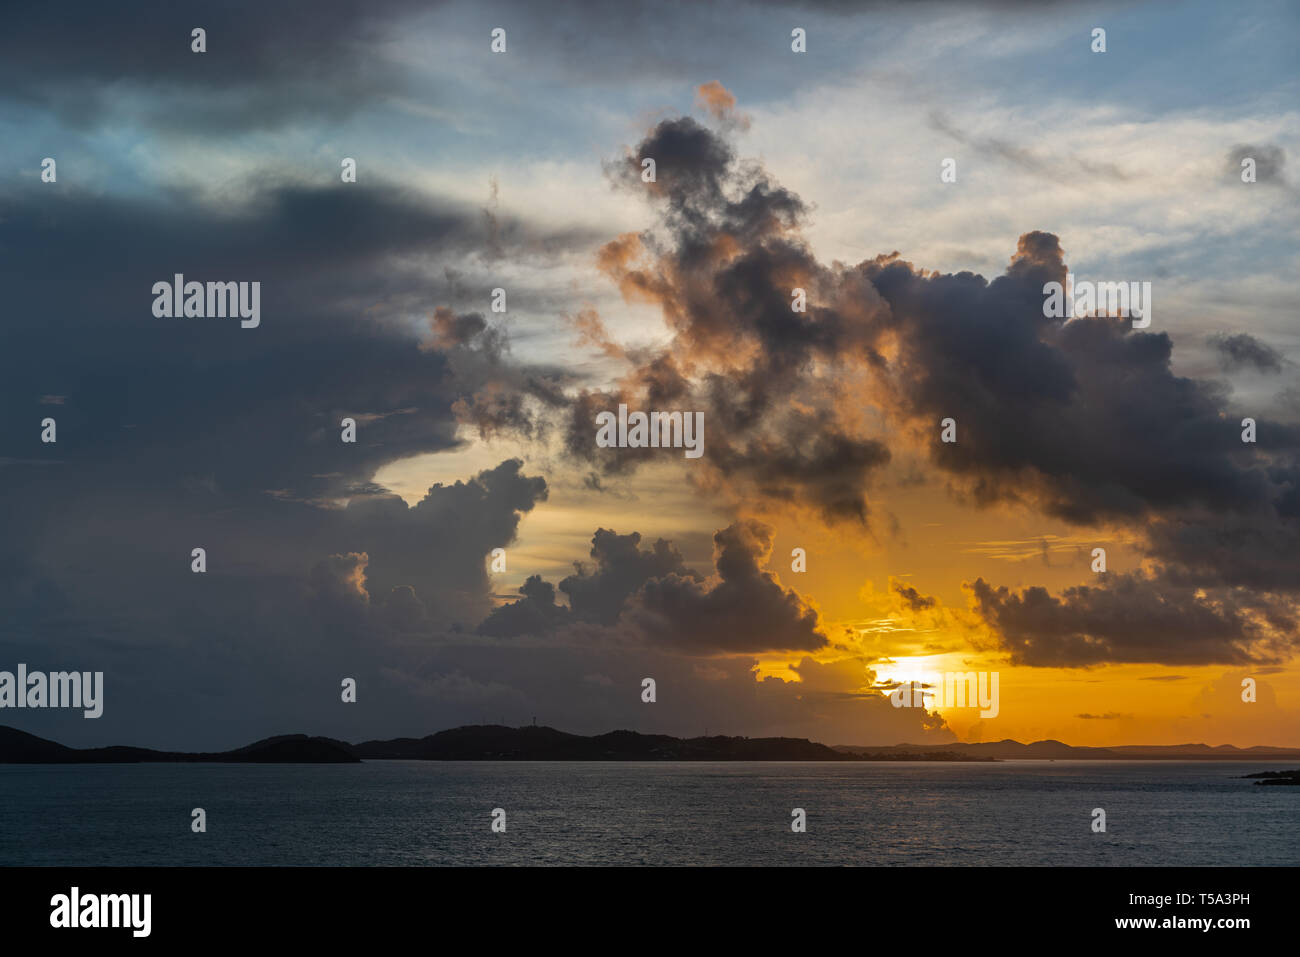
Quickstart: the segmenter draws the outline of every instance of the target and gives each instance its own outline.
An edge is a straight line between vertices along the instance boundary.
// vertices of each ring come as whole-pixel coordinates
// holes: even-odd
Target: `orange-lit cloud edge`
[[[554,494],[522,522],[514,566],[532,574],[565,573],[594,529],[641,533],[647,540],[754,519],[773,528],[765,572],[814,610],[826,645],[814,651],[764,651],[750,655],[757,677],[808,686],[809,692],[883,696],[891,686],[946,671],[999,673],[1000,713],[983,719],[975,708],[936,708],[950,732],[963,741],[1059,739],[1075,745],[1168,744],[1300,745],[1300,710],[1284,706],[1300,693],[1300,670],[1291,639],[1257,615],[1254,633],[1265,638],[1236,661],[1084,660],[1067,667],[1025,662],[976,608],[978,587],[1005,588],[1013,598],[1029,589],[1094,589],[1111,574],[1147,581],[1160,572],[1145,546],[1142,524],[1098,510],[1099,521],[1061,521],[1060,489],[1030,468],[1015,488],[990,491],[979,471],[936,470],[935,424],[899,385],[901,379],[925,374],[881,297],[867,280],[894,267],[925,281],[935,276],[893,254],[877,257],[867,270],[820,265],[800,246],[798,202],[762,173],[731,170],[729,157],[689,156],[691,179],[676,182],[667,147],[726,150],[725,132],[748,123],[722,85],[710,82],[699,89],[699,105],[723,131],[714,135],[689,122],[665,131],[666,120],[626,160],[631,181],[648,150],[658,149],[661,174],[646,192],[668,210],[659,233],[619,235],[598,251],[597,266],[629,303],[657,307],[672,338],[662,350],[615,342],[597,311],[588,305],[573,311],[574,347],[623,368],[607,389],[584,392],[570,423],[569,444],[504,437],[467,418],[461,450],[395,463],[376,479],[411,502],[434,481],[450,481],[514,454],[547,470]],[[755,372],[785,374],[772,347],[731,304],[715,301],[717,279],[760,249],[772,289],[805,289],[816,307],[810,321],[836,327],[834,349],[808,348],[784,408],[862,443],[887,442],[888,453],[863,466],[860,516],[846,499],[774,492],[755,460],[774,449],[780,430],[726,445],[726,457],[739,465],[662,461],[609,470],[622,498],[589,494],[572,454],[587,412],[622,402],[646,409],[665,399],[700,400],[700,383],[709,377],[735,382]],[[1040,269],[1053,278],[1065,270],[1054,237],[1026,233],[1009,269]],[[734,215],[745,187],[769,202],[753,221],[736,218],[703,230],[680,223],[710,203]],[[497,595],[513,595],[526,573],[497,576]],[[731,178],[732,197],[722,198],[720,184],[697,181],[714,175]],[[1106,549],[1106,575],[1091,569],[1093,548]],[[700,554],[691,563],[710,582],[715,569]],[[1191,600],[1214,609],[1215,597],[1197,589]],[[1242,700],[1243,679],[1256,683],[1255,701]],[[793,550],[806,553],[806,570],[792,568]]]

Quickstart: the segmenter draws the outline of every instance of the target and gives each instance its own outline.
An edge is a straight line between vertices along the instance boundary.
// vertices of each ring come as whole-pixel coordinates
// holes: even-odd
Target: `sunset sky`
[[[94,3],[14,8],[0,37],[0,493],[0,668],[105,671],[104,716],[7,710],[0,721],[70,744],[214,749],[291,731],[362,741],[483,722],[548,724],[563,730],[798,736],[833,744],[1059,739],[1077,745],[1208,743],[1300,747],[1300,121],[1293,5],[813,4],[510,4],[323,1],[309,20],[247,1],[200,14],[157,0],[129,18]],[[1152,283],[1152,321],[1044,318],[1042,286],[1068,271],[1083,280]],[[260,281],[262,322],[153,316],[151,286],[178,273],[197,281]],[[597,448],[595,415],[628,409],[704,412],[704,452]],[[899,682],[958,669],[1000,673],[1000,714],[893,708],[885,694]],[[358,679],[357,703],[339,701],[342,678]],[[340,442],[341,418],[357,420],[357,444]],[[207,53],[190,52],[191,28],[207,29]],[[957,443],[938,441],[943,418],[957,420]],[[1241,442],[1242,418],[1257,420],[1257,443]],[[656,678],[657,702],[641,702],[642,678]],[[191,549],[202,546],[209,570],[191,573]],[[57,182],[41,181],[42,158],[57,159]],[[1256,160],[1257,182],[1241,182],[1241,158]],[[506,53],[489,50],[494,27],[507,30]],[[40,441],[45,417],[57,419],[57,443]],[[1258,701],[1241,701],[1242,678],[1257,680]],[[791,52],[794,27],[807,30],[807,53]],[[1091,52],[1094,27],[1107,30],[1107,52]],[[341,182],[342,159],[356,159],[356,183]],[[793,288],[807,290],[807,312],[791,310]]]

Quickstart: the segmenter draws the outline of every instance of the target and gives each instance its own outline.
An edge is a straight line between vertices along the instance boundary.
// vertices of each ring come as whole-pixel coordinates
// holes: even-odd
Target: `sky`
[[[7,709],[0,722],[70,744],[215,749],[292,731],[353,740],[419,735],[466,723],[545,724],[565,730],[797,736],[837,745],[1057,739],[1079,745],[1186,743],[1300,746],[1300,360],[1297,8],[1285,2],[1105,4],[453,3],[323,0],[308,15],[253,1],[181,8],[158,0],[121,13],[90,2],[10,10],[0,46],[0,669],[103,671],[104,715]],[[596,415],[619,407],[703,415],[704,453],[598,446]],[[189,281],[260,282],[260,322],[155,316],[153,285],[180,273]],[[1117,315],[1044,316],[1044,284],[1076,279],[1152,283],[1148,327]],[[893,707],[889,692],[943,670],[999,673],[999,710]]]

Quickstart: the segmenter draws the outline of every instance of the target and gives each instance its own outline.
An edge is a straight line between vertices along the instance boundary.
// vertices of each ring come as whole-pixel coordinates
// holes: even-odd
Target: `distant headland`
[[[326,738],[301,735],[287,735],[268,738],[234,750],[221,752],[173,752],[126,746],[114,746],[85,749],[71,748],[10,727],[0,726],[0,764],[146,763],[349,763],[361,760],[346,743]]]
[[[1164,746],[1074,747],[1058,741],[966,743],[937,745],[829,746],[802,738],[715,736],[685,738],[620,730],[593,736],[570,734],[545,726],[472,725],[454,728],[419,738],[372,740],[354,744],[330,738],[300,734],[270,737],[234,750],[218,752],[175,752],[127,746],[75,749],[13,728],[0,726],[0,764],[145,763],[355,763],[366,760],[625,761],[965,762],[1016,760],[1175,760],[1268,761],[1300,759],[1300,749],[1264,747],[1240,748],[1199,744]]]
[[[717,736],[686,739],[621,730],[591,737],[571,734],[547,727],[462,726],[424,737],[366,741],[355,745],[329,738],[289,735],[268,738],[232,751],[190,753],[121,746],[77,750],[12,728],[0,727],[0,763],[56,764],[79,763],[353,763],[365,760],[667,761],[989,761],[993,758],[963,755],[936,748],[917,753],[865,754],[846,752],[800,738],[756,738]]]

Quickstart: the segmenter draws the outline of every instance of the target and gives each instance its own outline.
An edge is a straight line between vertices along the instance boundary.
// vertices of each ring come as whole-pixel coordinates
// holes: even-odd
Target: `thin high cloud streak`
[[[955,126],[950,117],[937,110],[931,113],[929,121],[932,128],[952,138],[956,143],[971,147],[978,153],[992,154],[1028,172],[1059,182],[1077,182],[1096,179],[1126,182],[1131,176],[1113,163],[1094,163],[1075,156],[1047,156],[1026,147],[995,137],[975,137]]]

